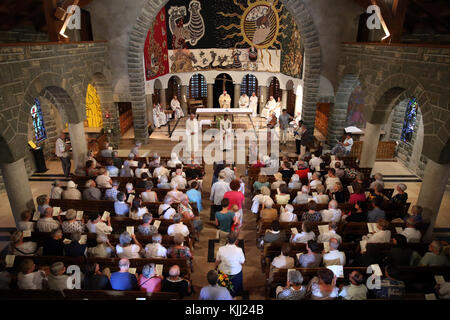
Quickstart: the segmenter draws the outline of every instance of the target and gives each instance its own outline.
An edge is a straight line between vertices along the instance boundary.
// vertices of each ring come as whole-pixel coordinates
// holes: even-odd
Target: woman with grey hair
[[[51,290],[56,290],[73,289],[73,286],[68,284],[69,276],[65,274],[66,269],[63,262],[54,262],[50,267],[50,273],[48,277],[48,288]]]
[[[262,205],[262,209],[267,208],[272,208],[274,204],[274,200],[271,197],[271,192],[269,188],[265,186],[264,186],[260,188],[261,193],[254,196],[252,200],[252,205],[251,209],[254,214],[257,214],[259,210],[260,205]]]
[[[67,220],[62,223],[62,229],[63,233],[69,233],[78,232],[83,233],[85,230],[85,224],[81,221],[76,220],[77,212],[73,209],[68,209],[66,213],[66,219]]]
[[[296,270],[292,270],[288,272],[287,278],[287,282],[285,287],[278,286],[276,290],[276,296],[278,300],[300,300],[305,298],[306,294],[306,288],[302,285],[303,281],[303,277],[300,271]]]
[[[291,190],[296,189],[300,189],[302,187],[302,183],[300,182],[300,178],[297,174],[293,174],[290,181],[288,184],[288,188]]]
[[[408,199],[408,194],[404,191],[406,191],[407,187],[404,183],[401,183],[397,185],[396,190],[398,192],[392,199],[393,204],[400,205],[402,205],[406,203]]]
[[[138,283],[139,286],[141,291],[144,291],[150,293],[156,292],[160,292],[161,291],[163,276],[161,275],[157,275],[156,272],[155,264],[154,263],[150,263],[150,264],[145,265],[142,270],[142,274],[139,276]]]
[[[146,182],[145,191],[140,194],[140,196],[143,202],[157,202],[159,201],[157,195],[155,191],[152,191],[153,185],[152,181],[148,181]]]
[[[143,215],[142,220],[143,223],[142,224],[138,226],[138,233],[144,236],[151,236],[157,233],[159,231],[158,230],[155,226],[151,225],[152,220],[153,218],[151,213],[147,213]]]
[[[93,247],[87,249],[88,256],[96,257],[101,258],[107,258],[111,257],[114,252],[114,248],[109,241],[108,236],[105,234],[98,234],[96,239],[97,243],[97,246]]]
[[[129,235],[131,234],[126,231],[120,235],[119,240],[120,244],[116,244],[116,252],[119,258],[135,259],[141,257],[140,254],[143,248],[142,246],[136,238],[135,234]],[[133,244],[130,242],[134,242]]]
[[[38,253],[38,249],[39,249],[36,242],[30,242],[32,241],[24,242],[23,239],[23,232],[19,231],[15,231],[11,236],[10,241],[10,246],[9,251],[11,255],[30,256],[37,255]]]

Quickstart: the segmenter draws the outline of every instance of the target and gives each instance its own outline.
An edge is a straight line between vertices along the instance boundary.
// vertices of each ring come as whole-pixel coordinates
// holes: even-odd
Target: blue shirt
[[[128,272],[115,272],[113,273],[112,273],[110,278],[111,286],[113,290],[137,290],[137,281],[136,277]]]
[[[385,219],[385,215],[386,216],[384,211],[378,208],[374,208],[373,210],[369,211],[367,217],[367,221],[373,223],[377,222],[380,219]]]
[[[188,197],[190,202],[195,202],[197,206],[199,213],[202,209],[202,201],[201,192],[198,192],[200,191],[193,189],[191,189],[187,191],[186,194]]]
[[[118,190],[114,188],[110,188],[105,191],[105,200],[112,200],[116,201],[117,199],[117,195],[119,191]]]
[[[126,215],[129,211],[129,207],[125,202],[121,202],[117,201],[114,204],[114,209],[116,214],[119,215]]]
[[[112,177],[118,177],[119,175],[119,169],[117,167],[113,166],[107,166],[106,169],[109,172],[109,176]]]
[[[233,299],[231,295],[228,290],[224,287],[222,287],[217,285],[213,286],[209,285],[202,288],[200,293],[199,300],[231,300]]]

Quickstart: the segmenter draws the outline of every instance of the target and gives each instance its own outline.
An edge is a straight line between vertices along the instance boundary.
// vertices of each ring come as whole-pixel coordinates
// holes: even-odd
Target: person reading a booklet
[[[367,298],[368,289],[364,284],[364,277],[360,272],[356,271],[352,271],[349,276],[350,285],[342,287],[338,295],[346,300],[366,300]]]
[[[339,246],[339,241],[335,238],[331,238],[328,243],[329,243],[329,252],[324,254],[323,257],[323,264],[324,266],[335,265],[340,265],[344,266],[346,263],[346,256],[344,252],[338,250]],[[324,247],[325,249],[325,245],[324,243]]]
[[[391,238],[391,231],[387,230],[389,226],[389,222],[387,220],[383,219],[379,219],[375,224],[368,223],[369,233],[365,236],[363,236],[363,240],[366,240],[368,244],[369,243],[389,243]]]

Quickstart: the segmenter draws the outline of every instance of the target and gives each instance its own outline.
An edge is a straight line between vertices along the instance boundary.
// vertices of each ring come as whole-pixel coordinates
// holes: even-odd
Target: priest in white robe
[[[279,96],[278,99],[275,105],[274,110],[272,110],[275,114],[278,119],[281,113],[282,105],[281,99]]]
[[[249,104],[249,98],[245,93],[243,94],[242,94],[239,100],[239,108],[248,108]]]
[[[224,90],[222,95],[220,95],[219,100],[220,109],[221,108],[231,108],[231,98],[229,94],[228,94],[226,90]]]
[[[275,101],[273,96],[270,96],[270,97],[266,104],[261,113],[261,117],[268,119],[270,114],[274,109],[276,105],[276,101]]]
[[[171,108],[174,112],[175,114],[175,118],[178,119],[184,117],[184,114],[179,101],[176,96],[175,95],[171,101]]]
[[[158,103],[154,106],[154,110],[156,110],[157,116],[159,120],[160,126],[162,126],[166,125],[167,121],[167,117],[162,106]]]
[[[186,122],[186,130],[187,140],[186,151],[191,154],[191,158],[198,150],[198,137],[199,125],[194,113],[190,113],[190,117]]]
[[[154,106],[153,111],[153,123],[156,128],[160,128],[163,124],[162,125],[160,117],[158,111],[158,110],[156,106]]]
[[[252,109],[253,115],[254,116],[256,116],[257,112],[258,104],[258,97],[257,97],[255,92],[253,92],[252,95],[249,100],[249,108]]]
[[[225,114],[223,119],[220,123],[220,138],[221,136],[220,142],[220,146],[221,150],[231,150],[232,140],[233,136],[232,129],[232,122],[228,119],[228,115],[226,114]]]

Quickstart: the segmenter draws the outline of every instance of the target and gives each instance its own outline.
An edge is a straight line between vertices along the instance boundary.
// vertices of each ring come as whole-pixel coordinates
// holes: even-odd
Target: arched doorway
[[[276,102],[277,100],[277,99],[282,97],[282,92],[281,92],[279,80],[275,77],[271,77],[273,78],[270,78],[268,94],[267,101],[272,95],[274,98]]]
[[[296,96],[294,90],[294,84],[292,80],[289,80],[286,85],[287,95],[286,108],[289,115],[295,116],[295,110]]]
[[[154,83],[154,87],[152,99],[154,105],[160,103],[161,103],[161,94],[162,84],[160,80],[158,79],[156,79]]]
[[[213,93],[213,103],[214,107],[220,107],[218,101],[220,96],[223,92],[225,89],[230,96],[231,98],[231,104],[229,105],[233,106],[234,100],[235,99],[234,94],[234,90],[233,81],[230,75],[226,74],[227,73],[223,73],[216,76],[213,88],[214,95]]]
[[[166,100],[170,105],[170,101],[174,98],[172,97],[177,96],[178,99],[181,100],[181,80],[180,78],[176,76],[173,76],[169,79],[168,84],[167,95]]]

